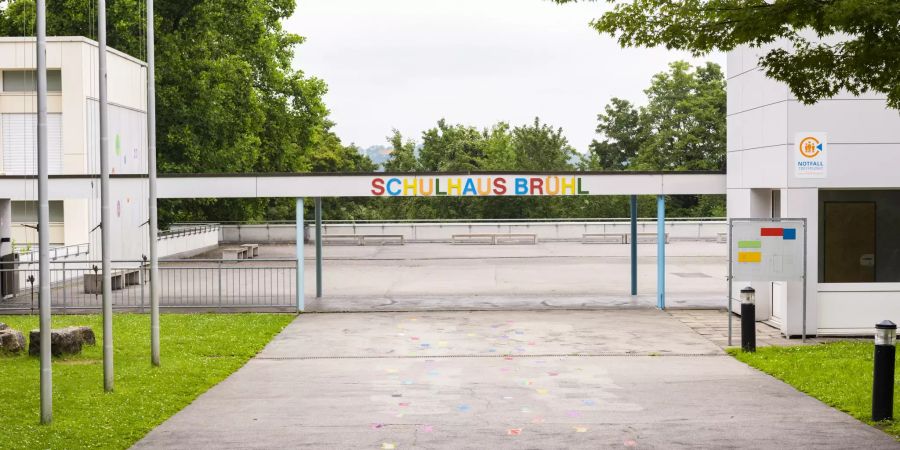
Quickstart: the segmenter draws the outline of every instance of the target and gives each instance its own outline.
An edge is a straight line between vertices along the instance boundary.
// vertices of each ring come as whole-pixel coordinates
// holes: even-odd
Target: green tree
[[[622,46],[665,47],[671,49],[685,50],[699,56],[714,51],[728,51],[742,45],[768,48],[758,62],[768,76],[785,83],[799,100],[808,104],[833,96],[843,90],[856,94],[871,91],[885,94],[891,108],[900,108],[900,2],[893,0],[634,0],[619,3],[591,24],[599,32],[614,35]],[[554,0],[558,3],[574,2],[579,0]],[[786,45],[771,45],[782,42]]]
[[[605,112],[598,115],[597,133],[604,137],[603,141],[593,140],[589,148],[589,157],[584,168],[591,170],[625,170],[631,166],[639,151],[644,135],[638,109],[629,101],[617,98],[612,98],[609,104],[605,106]]]
[[[647,105],[637,108],[623,99],[613,98],[598,117],[597,131],[603,139],[593,141],[590,147],[591,156],[581,162],[581,166],[586,169],[619,170],[724,170],[726,155],[726,97],[724,76],[719,66],[713,63],[693,68],[687,62],[680,61],[670,64],[670,70],[654,75],[648,88],[644,91],[647,96]]]
[[[535,118],[532,124],[514,128],[512,132],[513,142],[516,158],[516,170],[538,172],[558,171],[571,170],[572,166],[570,161],[576,152],[569,144],[567,139],[563,134],[562,128],[555,129],[549,125],[541,123],[539,118]]]
[[[641,108],[640,117],[641,140],[634,168],[642,170],[724,170],[726,157],[726,96],[724,75],[717,64],[708,63],[693,70],[687,62],[680,61],[670,64],[670,71],[654,75],[649,88],[645,90],[648,100],[647,106]]]
[[[422,139],[422,146],[419,156],[420,164],[424,171],[445,172],[461,172],[478,170],[485,156],[484,141],[484,135],[477,128],[460,125],[449,125],[442,119],[438,121],[437,127],[424,131]]]
[[[392,149],[388,159],[384,164],[385,171],[390,172],[416,172],[419,168],[416,152],[416,145],[414,141],[410,140],[404,140],[402,135],[398,130],[394,129],[391,136],[388,139]]]

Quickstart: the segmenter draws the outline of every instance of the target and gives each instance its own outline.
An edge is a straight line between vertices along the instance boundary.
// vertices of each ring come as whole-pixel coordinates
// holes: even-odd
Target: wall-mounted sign
[[[792,151],[793,155],[794,173],[797,178],[825,178],[827,174],[827,159],[828,155],[827,134],[819,132],[804,132],[796,134],[794,144]]]

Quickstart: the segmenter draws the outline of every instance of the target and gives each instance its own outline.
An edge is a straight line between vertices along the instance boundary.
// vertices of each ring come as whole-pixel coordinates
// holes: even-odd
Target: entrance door
[[[824,283],[835,283],[875,282],[876,227],[876,202],[824,202]]]

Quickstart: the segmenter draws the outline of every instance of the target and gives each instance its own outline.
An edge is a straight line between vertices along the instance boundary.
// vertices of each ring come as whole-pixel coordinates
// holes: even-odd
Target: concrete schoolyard
[[[244,367],[147,435],[135,448],[307,448],[436,449],[535,448],[545,449],[600,448],[900,448],[894,439],[727,356],[720,348],[668,313],[648,308],[586,311],[381,312],[301,315]]]

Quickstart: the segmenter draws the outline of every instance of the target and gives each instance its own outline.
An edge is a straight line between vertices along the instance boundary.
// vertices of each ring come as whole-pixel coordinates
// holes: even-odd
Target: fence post
[[[218,299],[219,309],[221,312],[222,308],[222,262],[221,259],[218,263]]]
[[[66,276],[67,272],[66,271],[66,264],[64,260],[62,263],[62,288],[63,308],[64,314],[67,314],[67,291],[66,287],[68,283],[67,284]]]

